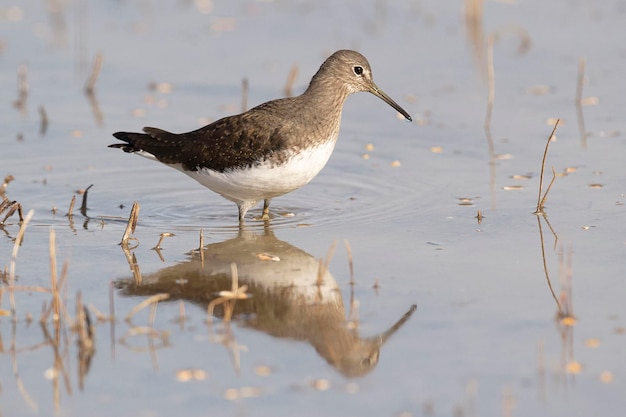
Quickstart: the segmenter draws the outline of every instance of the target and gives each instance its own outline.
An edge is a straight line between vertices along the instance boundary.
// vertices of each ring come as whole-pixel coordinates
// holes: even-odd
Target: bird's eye
[[[356,75],[362,75],[363,73],[363,67],[359,66],[355,66],[354,65],[353,70]]]

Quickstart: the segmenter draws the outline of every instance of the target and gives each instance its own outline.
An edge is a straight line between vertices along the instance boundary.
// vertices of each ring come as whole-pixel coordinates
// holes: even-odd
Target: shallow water
[[[622,415],[625,388],[624,213],[624,107],[626,51],[618,35],[626,9],[622,1],[595,3],[559,0],[552,2],[485,2],[480,19],[467,22],[463,2],[221,2],[98,2],[65,4],[26,2],[0,6],[0,106],[0,175],[14,175],[5,195],[34,213],[15,261],[16,286],[50,286],[49,233],[54,228],[59,276],[64,262],[69,267],[64,291],[68,313],[57,332],[49,319],[45,331],[37,322],[47,293],[16,291],[16,323],[6,316],[0,319],[0,413],[4,415],[295,415],[608,415]],[[273,219],[269,228],[252,219],[261,208],[250,210],[247,230],[239,232],[235,206],[170,168],[107,148],[114,131],[156,126],[178,133],[240,110],[242,77],[250,81],[248,107],[282,95],[289,69],[299,66],[294,91],[300,93],[328,53],[341,48],[357,48],[369,58],[377,84],[414,116],[414,123],[402,122],[383,102],[363,93],[349,98],[344,110],[341,137],[327,166],[308,186],[272,201]],[[109,316],[111,290],[116,322],[98,321],[93,309],[95,352],[81,357],[74,324],[77,291],[84,302]],[[209,327],[206,309],[218,292],[231,289],[231,262],[238,264],[239,283],[254,297],[237,302],[229,327],[219,304]],[[546,159],[546,185],[553,165],[559,175],[550,191],[545,209],[550,225],[534,215],[542,156],[554,118],[562,118]],[[494,49],[495,97],[491,127],[493,154],[483,126],[487,101],[486,38],[498,34]],[[0,230],[0,267],[8,267],[19,226],[15,215]],[[125,252],[119,245],[133,201],[141,203],[134,248]],[[103,66],[91,102],[82,91],[95,53],[102,52]],[[29,89],[24,111],[15,108],[17,67],[26,63]],[[579,59],[585,58],[582,111],[586,135],[581,133],[575,100]],[[143,300],[164,292],[170,296],[153,311],[143,309],[128,322],[123,319]],[[72,218],[65,217],[72,195],[90,185],[86,216],[79,214],[80,194]],[[44,106],[50,123],[41,135],[38,107]],[[163,93],[149,88],[150,82],[172,89]],[[10,314],[10,304],[5,294],[0,310]],[[166,231],[161,251],[151,250]],[[198,251],[200,230],[204,237],[204,250]],[[330,259],[320,274],[320,259]]]

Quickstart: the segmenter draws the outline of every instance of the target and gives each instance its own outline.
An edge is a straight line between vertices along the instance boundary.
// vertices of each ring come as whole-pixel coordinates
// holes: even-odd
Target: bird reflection
[[[239,325],[260,331],[278,338],[286,338],[309,343],[332,366],[346,377],[357,377],[369,373],[377,365],[381,348],[385,343],[410,317],[415,310],[414,305],[390,328],[373,337],[361,337],[356,326],[348,326],[342,295],[337,282],[319,260],[288,243],[277,239],[268,226],[261,235],[244,228],[240,229],[236,237],[189,252],[189,260],[147,275],[119,280],[115,285],[124,296],[147,296],[160,293],[169,293],[169,300],[185,300],[205,308],[216,297],[218,292],[231,287],[231,263],[236,263],[239,283],[247,286],[247,293],[251,294],[252,298],[236,304],[233,314]],[[223,315],[223,310],[216,308],[213,315],[218,316]]]

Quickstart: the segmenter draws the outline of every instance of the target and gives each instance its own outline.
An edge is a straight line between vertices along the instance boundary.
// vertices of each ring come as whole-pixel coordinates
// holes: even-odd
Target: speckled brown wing
[[[205,168],[221,172],[237,168],[249,167],[261,162],[271,155],[277,155],[286,147],[286,140],[281,123],[277,122],[274,128],[268,129],[267,117],[261,118],[258,114],[245,113],[240,115],[227,117],[194,131],[178,134],[151,127],[144,128],[144,133],[118,132],[112,136],[127,143],[109,145],[109,147],[120,148],[127,152],[147,152],[164,164],[181,164],[185,170],[194,171]]]

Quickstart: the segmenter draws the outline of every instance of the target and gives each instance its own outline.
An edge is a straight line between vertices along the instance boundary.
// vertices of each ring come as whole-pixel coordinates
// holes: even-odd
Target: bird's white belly
[[[259,165],[219,172],[208,169],[200,169],[196,171],[184,171],[180,165],[171,165],[176,169],[180,170],[206,187],[228,199],[235,201],[258,201],[282,195],[295,190],[310,182],[324,167],[333,151],[336,141],[330,140],[325,143],[316,147],[304,149],[289,156],[288,160],[280,165],[265,161]]]

